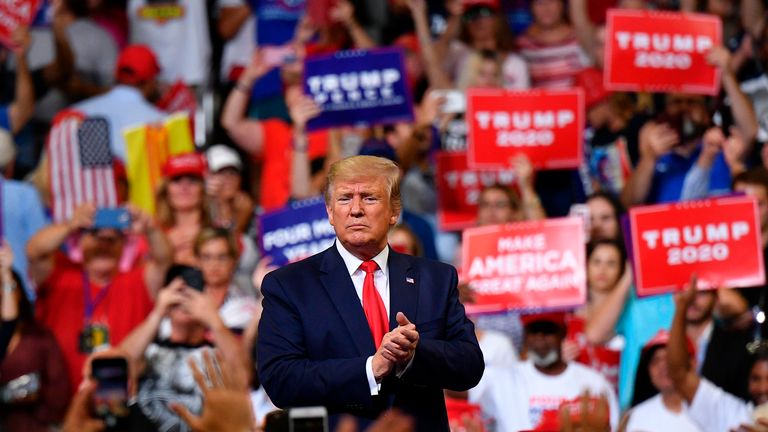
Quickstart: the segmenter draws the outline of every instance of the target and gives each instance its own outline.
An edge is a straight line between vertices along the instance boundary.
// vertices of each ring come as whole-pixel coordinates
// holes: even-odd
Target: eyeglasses
[[[512,207],[509,202],[505,201],[497,201],[493,202],[481,201],[477,204],[480,209],[496,209],[500,210],[510,208]]]
[[[215,254],[217,255],[209,254],[201,254],[199,258],[202,263],[225,263],[230,262],[234,258],[227,254]]]

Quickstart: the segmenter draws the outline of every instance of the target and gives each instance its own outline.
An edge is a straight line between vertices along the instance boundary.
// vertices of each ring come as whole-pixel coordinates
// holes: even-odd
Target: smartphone
[[[108,228],[119,230],[126,230],[130,228],[132,220],[130,213],[126,208],[98,208],[94,216],[93,228],[97,229]]]
[[[288,410],[289,424],[289,432],[328,432],[328,416],[326,408],[321,405],[316,407],[308,407],[292,408]]]
[[[296,53],[294,47],[287,45],[281,46],[267,46],[261,49],[264,63],[269,66],[278,67],[296,60]]]
[[[585,234],[585,241],[588,242],[590,241],[591,231],[591,217],[589,208],[587,204],[573,204],[570,208],[569,212],[569,216],[573,217],[577,217],[581,218],[584,222]]]
[[[205,282],[204,281],[203,275],[200,269],[193,267],[185,267],[180,271],[180,275],[184,281],[187,286],[197,291],[202,292],[204,289]]]
[[[101,358],[92,360],[91,369],[92,377],[98,382],[93,398],[93,407],[95,415],[103,420],[108,430],[121,430],[127,428],[130,413],[128,406],[128,367],[126,359],[121,357]]]
[[[456,90],[437,90],[432,92],[433,97],[440,98],[440,97],[444,98],[444,102],[440,108],[442,113],[464,113],[466,110],[466,98],[463,92]]]

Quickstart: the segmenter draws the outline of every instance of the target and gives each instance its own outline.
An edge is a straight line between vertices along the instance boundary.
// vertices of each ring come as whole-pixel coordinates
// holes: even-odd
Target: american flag
[[[97,207],[117,207],[117,197],[110,146],[110,126],[106,119],[101,117],[86,118],[83,114],[75,111],[68,111],[58,115],[55,119],[48,138],[47,148],[49,160],[49,173],[54,221],[58,223],[70,220],[76,207],[85,202],[95,203]]]

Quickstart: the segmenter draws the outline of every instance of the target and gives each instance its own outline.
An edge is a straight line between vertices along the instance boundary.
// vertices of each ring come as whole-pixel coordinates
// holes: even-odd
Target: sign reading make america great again
[[[401,49],[382,49],[367,51],[343,51],[328,55],[310,57],[305,61],[304,72],[304,93],[312,97],[322,110],[319,116],[310,120],[307,125],[308,131],[349,125],[359,125],[363,126],[401,122],[412,122],[414,118],[411,97],[404,69],[403,56]]]
[[[583,218],[560,218],[501,225],[471,228],[464,231],[462,243],[462,278],[470,285],[475,295],[475,303],[467,306],[467,311],[472,313],[495,312],[512,309],[527,309],[568,308],[583,305],[586,300],[585,255]]]

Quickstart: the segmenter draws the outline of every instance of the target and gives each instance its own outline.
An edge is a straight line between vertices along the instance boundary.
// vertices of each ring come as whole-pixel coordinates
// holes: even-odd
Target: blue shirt
[[[126,146],[123,133],[126,128],[163,121],[167,115],[148,102],[137,88],[124,85],[117,85],[106,93],[88,99],[76,104],[73,108],[82,112],[88,117],[105,117],[110,127],[110,147],[114,156],[124,161],[126,157]]]
[[[13,269],[19,274],[30,297],[34,299],[34,294],[27,275],[28,265],[26,255],[26,243],[32,236],[49,222],[46,216],[40,199],[36,189],[28,183],[0,178],[2,186],[2,232],[4,240],[9,243],[14,255]]]
[[[679,201],[687,173],[693,167],[701,152],[701,145],[690,156],[686,157],[675,152],[671,152],[660,157],[656,163],[650,191],[646,201],[648,204],[674,202]],[[721,151],[716,157],[709,175],[709,191],[712,193],[730,190],[731,173]]]
[[[674,313],[674,303],[672,294],[666,294],[641,298],[637,297],[633,287],[631,291],[616,327],[616,332],[624,336],[625,340],[625,347],[621,354],[619,374],[619,402],[623,411],[631,405],[636,373],[642,348],[660,329],[669,329]]]
[[[306,0],[249,0],[250,5],[256,20],[256,42],[257,46],[273,45],[277,46],[285,44],[293,39],[298,22],[305,13],[306,5]],[[255,83],[252,95],[255,99],[259,99],[282,94],[282,83],[279,68],[275,68]]]
[[[6,105],[0,105],[0,129],[4,129],[8,131],[12,130],[11,129],[10,124],[9,112],[9,107]]]

